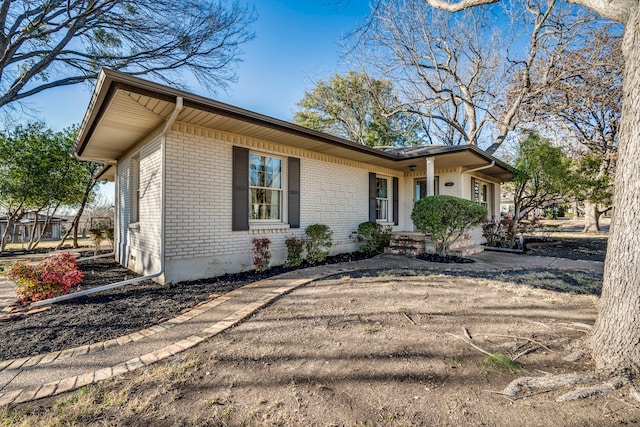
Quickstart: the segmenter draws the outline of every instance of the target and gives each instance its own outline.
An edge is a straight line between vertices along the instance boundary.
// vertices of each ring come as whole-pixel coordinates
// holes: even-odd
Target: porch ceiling
[[[336,137],[225,104],[109,70],[104,70],[101,74],[90,104],[80,129],[75,152],[81,159],[109,163],[117,161],[144,139],[159,131],[175,108],[177,97],[182,97],[184,106],[176,121],[278,143],[409,173],[410,165],[415,165],[418,172],[425,170],[425,157],[436,157],[436,168],[462,167],[468,169],[489,164],[492,158],[475,147],[437,147],[429,148],[419,156],[405,157],[364,146]],[[512,175],[508,166],[501,163],[483,172],[507,181]],[[112,170],[102,176],[108,179],[112,178]]]

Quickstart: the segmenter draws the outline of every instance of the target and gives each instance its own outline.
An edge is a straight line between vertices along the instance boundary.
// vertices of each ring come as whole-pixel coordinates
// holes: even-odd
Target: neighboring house
[[[293,235],[301,237],[309,224],[322,223],[332,227],[334,242],[333,253],[356,250],[356,243],[350,238],[360,223],[370,220],[393,226],[394,231],[407,232],[415,230],[410,215],[416,198],[437,193],[473,199],[489,208],[489,219],[499,215],[501,183],[512,178],[511,168],[474,146],[429,146],[385,152],[249,111],[105,69],[100,75],[89,107],[79,131],[76,153],[81,159],[104,162],[101,178],[115,181],[116,195],[115,247],[117,260],[134,271],[145,274],[163,273],[156,281],[171,282],[215,276],[252,269],[252,237],[271,238],[272,264],[283,263],[286,257],[285,239]]]
[[[42,240],[57,240],[61,239],[62,233],[62,223],[68,221],[64,218],[52,217],[49,224],[45,227],[46,215],[38,214],[38,222],[34,221],[36,217],[35,212],[28,212],[16,223],[12,222],[7,241],[17,243],[30,241],[35,226],[35,235],[34,240],[36,240],[43,234]],[[8,220],[6,215],[0,215],[0,236],[3,234],[7,226]]]

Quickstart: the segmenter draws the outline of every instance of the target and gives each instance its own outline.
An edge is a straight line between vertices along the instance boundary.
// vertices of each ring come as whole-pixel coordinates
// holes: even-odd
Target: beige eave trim
[[[466,169],[488,164],[495,159],[476,147],[468,146],[456,146],[427,148],[428,153],[410,157],[403,157],[349,141],[340,138],[209,99],[110,70],[102,70],[99,77],[88,109],[80,129],[76,145],[76,154],[83,160],[110,162],[118,160],[132,147],[141,142],[156,129],[164,124],[175,107],[176,98],[184,98],[184,107],[178,116],[177,121],[277,143],[349,159],[377,166],[403,171],[413,164],[420,166],[424,157],[436,157],[441,163],[454,162]],[[496,165],[485,172],[506,181],[512,177],[512,168],[497,160]]]

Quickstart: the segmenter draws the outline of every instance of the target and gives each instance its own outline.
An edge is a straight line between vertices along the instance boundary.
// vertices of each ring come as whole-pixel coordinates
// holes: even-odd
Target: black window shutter
[[[300,228],[300,159],[289,157],[288,160],[288,221],[290,228]]]
[[[473,202],[477,201],[476,197],[475,188],[476,183],[476,179],[472,177],[471,180],[471,195],[470,200],[475,201]]]
[[[376,205],[377,207],[376,198],[377,194],[376,181],[376,174],[370,171],[369,176],[369,221],[376,222]]]
[[[232,231],[236,231],[249,230],[249,149],[233,146],[232,174]]]
[[[392,181],[393,211],[393,217],[394,225],[399,225],[399,180],[397,177],[393,177]]]
[[[434,195],[439,195],[439,176],[435,176],[434,179]]]

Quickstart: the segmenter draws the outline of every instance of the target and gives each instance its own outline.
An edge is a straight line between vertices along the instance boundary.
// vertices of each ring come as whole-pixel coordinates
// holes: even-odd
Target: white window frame
[[[376,221],[384,223],[391,222],[390,215],[390,205],[389,201],[393,199],[391,194],[392,190],[390,183],[390,179],[387,177],[382,177],[376,176]],[[379,197],[378,188],[378,181],[386,181],[386,197]],[[381,202],[385,206],[384,210],[379,208]],[[381,217],[380,213],[384,213],[384,218]]]
[[[130,224],[135,224],[139,223],[140,219],[140,158],[138,154],[130,159],[130,169],[129,167],[130,174],[129,178],[130,192],[130,198],[129,221]]]
[[[284,219],[284,193],[283,189],[284,171],[284,165],[285,163],[283,158],[269,154],[250,151],[248,164],[249,164],[249,214],[249,221],[254,224],[275,223],[283,223]],[[269,187],[252,185],[251,178],[251,172],[252,158],[256,157],[277,160],[280,166],[279,175],[280,173],[279,187]],[[253,217],[254,213],[252,198],[253,190],[257,190],[259,189],[269,191],[276,191],[278,195],[278,211],[277,218],[266,218],[262,219]]]
[[[490,213],[491,209],[489,202],[489,183],[485,181],[475,178],[475,186],[472,190],[473,194],[473,201],[486,208]]]

